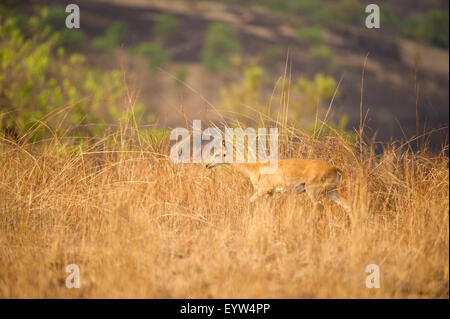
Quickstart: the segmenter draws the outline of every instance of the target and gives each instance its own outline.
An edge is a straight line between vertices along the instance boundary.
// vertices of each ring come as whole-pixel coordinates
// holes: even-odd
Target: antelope
[[[314,160],[295,158],[278,160],[278,166],[276,172],[272,174],[260,174],[260,167],[268,164],[260,163],[237,163],[233,161],[227,163],[225,160],[228,153],[225,148],[221,148],[214,153],[206,165],[207,169],[226,164],[230,165],[238,171],[242,173],[249,178],[255,191],[248,201],[253,202],[264,195],[272,195],[275,193],[306,193],[314,205],[314,210],[321,206],[318,202],[319,196],[324,196],[339,205],[348,213],[350,213],[350,206],[347,200],[342,197],[338,188],[341,183],[342,170],[324,161],[315,159]]]

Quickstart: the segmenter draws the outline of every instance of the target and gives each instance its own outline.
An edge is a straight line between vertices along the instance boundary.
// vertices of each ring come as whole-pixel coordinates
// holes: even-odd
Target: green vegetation
[[[12,130],[18,133],[27,131],[31,132],[30,137],[42,135],[44,125],[39,121],[45,117],[48,121],[44,124],[56,135],[59,128],[65,129],[77,127],[88,134],[98,134],[104,129],[108,115],[121,115],[121,99],[123,95],[123,87],[120,71],[104,72],[94,71],[86,66],[84,56],[79,54],[66,54],[64,49],[58,45],[58,33],[52,33],[50,28],[42,28],[43,18],[46,12],[41,12],[41,16],[31,16],[22,29],[15,17],[0,15],[0,128]],[[57,112],[62,109],[66,112]],[[109,113],[105,114],[105,108]]]
[[[223,88],[221,92],[222,97],[219,106],[225,113],[238,121],[239,125],[264,125],[264,114],[272,118],[281,118],[286,115],[279,112],[288,112],[289,118],[305,131],[312,133],[316,136],[327,134],[335,134],[330,130],[336,130],[340,135],[353,141],[355,137],[345,130],[349,119],[345,115],[336,123],[327,118],[327,125],[322,125],[317,122],[317,114],[324,114],[334,96],[338,98],[337,83],[333,77],[318,73],[311,79],[305,76],[300,76],[292,83],[286,79],[281,79],[278,83],[272,97],[263,96],[263,90],[268,81],[267,73],[261,66],[254,64],[239,68],[242,80]]]
[[[426,14],[421,16],[413,15],[409,16],[404,23],[403,26],[404,33],[409,37],[417,41],[428,42],[443,48],[449,48],[449,16],[448,12],[440,11],[442,10],[433,9],[426,12]]]
[[[332,7],[329,9],[335,11],[335,15],[332,19],[333,23],[362,25],[364,18],[364,6],[357,0],[341,0],[335,4],[334,3],[335,8]]]
[[[322,64],[325,68],[332,69],[336,68],[338,64],[337,58],[331,48],[325,44],[325,39],[322,30],[318,27],[302,27],[297,32],[296,36],[299,41],[304,42],[310,44],[308,51],[309,56],[314,60]]]
[[[107,50],[112,50],[116,48],[120,43],[122,41],[128,30],[128,27],[126,23],[122,21],[119,21],[112,24],[106,31],[102,36],[95,38],[92,44],[95,48],[100,49]]]
[[[65,28],[65,22],[67,14],[64,7],[60,6],[52,6],[50,7],[42,9],[43,13],[42,25],[47,25],[51,27],[51,28],[55,30],[59,30],[63,28]]]
[[[244,117],[243,121],[248,121],[252,114],[253,110],[262,111],[263,107],[262,87],[267,80],[267,76],[263,68],[257,65],[245,66],[242,71],[242,81],[236,84],[232,84],[228,87],[223,88],[221,92],[222,98],[220,105],[222,109],[228,112],[232,112],[235,116],[238,114]]]
[[[140,138],[150,144],[153,148],[157,148],[161,147],[164,143],[168,141],[170,136],[170,131],[166,129],[162,128],[152,127],[150,128],[142,129],[138,131]]]
[[[337,84],[334,78],[319,73],[311,80],[304,76],[300,76],[297,80],[293,87],[294,91],[300,95],[299,103],[296,108],[300,112],[304,114],[312,114],[317,107],[322,107],[325,101],[330,101],[333,95]]]
[[[161,14],[156,17],[155,26],[155,35],[160,38],[164,39],[165,38],[170,38],[175,32],[179,24],[179,23],[178,19],[174,15],[166,13],[162,14]]]
[[[86,38],[83,32],[83,31],[76,29],[64,29],[58,33],[58,38],[57,42],[58,46],[61,46],[69,50],[74,51],[79,50],[83,47]]]
[[[382,25],[387,24],[395,28],[399,28],[401,24],[401,22],[397,16],[391,4],[387,3],[383,3],[379,5],[380,7],[380,22]]]
[[[232,31],[227,24],[221,23],[212,23],[208,29],[202,53],[202,60],[205,67],[210,70],[224,70],[229,64],[229,59],[231,54],[239,50],[239,43]]]
[[[316,137],[324,135],[334,135],[333,129],[349,141],[356,141],[356,136],[345,129],[349,119],[347,115],[341,116],[337,123],[329,118],[326,118],[326,125],[322,125],[318,120],[317,116],[322,119],[325,118],[326,111],[334,96],[338,98],[339,94],[337,90],[337,82],[333,77],[318,73],[311,80],[304,76],[299,76],[293,86],[293,93],[296,97],[290,105],[290,108],[301,123],[303,129],[310,132]]]
[[[74,51],[80,50],[84,44],[86,39],[84,32],[80,29],[68,29],[65,25],[65,21],[67,14],[65,11],[64,7],[58,6],[52,6],[52,7],[41,9],[41,27],[43,28],[50,27],[52,33],[57,35],[56,42],[57,46],[63,47],[69,50]]]
[[[358,0],[343,0],[335,1],[313,0],[251,0],[252,3],[268,7],[269,9],[286,13],[299,19],[305,19],[311,22],[327,25],[341,26],[349,24],[362,26],[364,19],[365,13],[364,9],[365,5]],[[386,24],[391,26],[403,34],[414,40],[432,44],[444,48],[449,48],[449,15],[447,11],[439,9],[430,9],[424,14],[414,13],[405,19],[399,19],[394,12],[392,4],[387,2],[379,3],[381,12],[380,16],[382,24]],[[308,30],[297,34],[298,40],[306,40],[319,43],[320,37],[318,30]]]
[[[324,37],[322,31],[319,27],[303,27],[298,30],[298,31],[296,35],[297,39],[311,43],[319,44],[324,42]]]
[[[334,68],[337,66],[338,62],[337,58],[333,52],[327,45],[322,44],[320,45],[316,45],[311,47],[308,52],[310,56],[310,57],[319,62],[324,63],[324,66],[326,66],[330,68]]]
[[[157,68],[162,67],[166,65],[170,59],[170,55],[162,46],[155,42],[150,42],[146,43],[141,43],[132,50],[143,56],[146,60],[149,67],[151,71],[155,71]]]
[[[314,22],[332,25],[348,23],[360,23],[363,11],[363,7],[358,0],[344,0],[334,1],[312,0],[263,0],[261,1],[254,1],[254,3],[266,6],[271,9],[274,10],[306,17]]]
[[[261,4],[269,7],[274,10],[285,12],[299,13],[310,14],[315,13],[322,9],[323,5],[323,0],[264,0],[260,1],[257,1]]]
[[[413,40],[434,45],[439,47],[449,49],[449,16],[448,12],[438,9],[431,9],[423,13],[411,13],[406,19],[400,19],[396,14],[391,4],[386,3],[379,6],[381,11],[380,15],[382,24],[387,24],[397,29],[398,28],[402,34]]]

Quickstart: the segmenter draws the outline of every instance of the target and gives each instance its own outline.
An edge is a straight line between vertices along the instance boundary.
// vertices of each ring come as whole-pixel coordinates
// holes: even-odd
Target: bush
[[[296,35],[298,40],[302,41],[306,41],[312,43],[318,44],[323,43],[324,39],[324,37],[321,29],[317,27],[311,27],[307,28],[302,28],[298,31]]]
[[[82,30],[75,29],[65,29],[58,33],[58,39],[57,44],[69,50],[75,51],[81,49],[85,42],[86,37]]]
[[[161,46],[157,43],[142,43],[133,49],[135,52],[143,56],[146,60],[150,69],[153,71],[157,69],[158,67],[162,67],[166,65],[170,59],[170,54]]]
[[[299,13],[311,15],[316,13],[321,10],[325,6],[323,4],[323,0],[263,0],[262,3],[274,10],[292,13]]]
[[[381,24],[385,23],[397,28],[400,24],[400,22],[391,4],[380,4],[380,14]]]
[[[317,62],[324,63],[328,66],[333,68],[336,67],[337,63],[337,59],[335,56],[334,52],[328,46],[324,45],[317,45],[315,46],[314,46],[309,49],[309,53],[310,57],[317,61]]]
[[[65,116],[55,113],[52,122],[58,128],[64,120],[64,129],[82,124],[85,132],[93,135],[102,131],[106,121],[104,112],[100,112],[100,107],[108,104],[108,111],[120,110],[121,100],[123,93],[123,86],[120,72],[116,71],[105,73],[89,71],[85,64],[84,55],[76,54],[67,55],[57,43],[58,36],[48,30],[41,30],[42,20],[36,17],[31,17],[28,22],[26,36],[19,28],[14,18],[8,18],[4,21],[0,21],[0,61],[0,112],[3,116],[0,120],[0,127],[13,129],[18,132],[37,127],[40,119],[57,108],[70,105],[69,112],[64,112]],[[84,126],[93,123],[100,124],[99,126]],[[37,136],[43,132],[37,130],[33,136]],[[50,127],[51,123],[45,123]]]
[[[264,84],[267,80],[267,75],[262,67],[255,65],[242,67],[242,81],[237,83],[233,83],[230,87],[226,87],[221,90],[222,99],[220,103],[221,108],[226,111],[241,115],[243,121],[246,121],[254,115],[252,109],[259,110],[263,110],[264,102],[263,104],[262,89]]]
[[[93,46],[98,49],[111,50],[117,47],[120,43],[128,31],[128,27],[126,23],[122,21],[118,21],[111,25],[102,36],[96,38],[93,42]]]
[[[165,13],[166,14],[161,14],[156,17],[155,26],[155,34],[159,37],[164,38],[168,38],[172,36],[175,32],[179,24],[178,20],[175,16],[171,14]]]
[[[410,15],[405,21],[403,25],[403,30],[406,35],[414,40],[426,42],[436,45],[443,48],[449,48],[449,17],[448,13],[437,9],[431,9],[423,16]]]
[[[336,17],[335,19],[337,23],[349,24],[350,23],[357,24],[363,22],[364,12],[364,6],[357,0],[341,0],[337,5],[336,11],[335,13]]]
[[[65,13],[65,8],[61,6],[50,6],[52,7],[44,8],[42,11],[42,17],[43,15],[42,24],[45,25],[49,25],[52,29],[56,31],[65,28],[65,22],[67,15],[66,11]]]
[[[67,15],[65,11],[64,7],[58,6],[53,6],[48,8],[45,8],[41,11],[42,21],[41,23],[43,28],[48,26],[51,28],[52,32],[58,34],[56,42],[57,45],[73,51],[81,49],[85,41],[85,36],[84,32],[80,29],[68,29],[65,24],[65,22]]]
[[[299,77],[293,87],[294,91],[300,95],[300,103],[298,106],[299,110],[304,114],[305,112],[311,114],[314,112],[317,107],[322,107],[324,102],[331,100],[335,90],[336,86],[336,82],[334,78],[319,73],[315,75],[314,79],[310,80],[303,76]]]
[[[226,24],[217,22],[210,25],[208,29],[205,42],[202,53],[202,60],[205,67],[210,70],[223,70],[228,66],[230,54],[239,50],[239,44],[230,28]]]

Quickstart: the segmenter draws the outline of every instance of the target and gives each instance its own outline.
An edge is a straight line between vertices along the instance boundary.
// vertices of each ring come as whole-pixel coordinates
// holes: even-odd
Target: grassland
[[[325,198],[325,217],[319,220],[313,216],[312,206],[305,195],[279,195],[251,204],[247,200],[252,192],[250,181],[227,167],[209,170],[198,164],[173,164],[168,157],[170,142],[166,139],[156,140],[150,136],[144,136],[131,124],[121,126],[103,138],[87,139],[82,146],[74,146],[70,138],[53,138],[32,143],[3,136],[0,140],[0,298],[344,298],[449,298],[449,181],[448,158],[445,153],[411,152],[407,146],[387,147],[381,155],[374,154],[369,144],[353,145],[338,136],[313,138],[293,128],[280,125],[280,157],[320,158],[331,162],[343,170],[343,193],[352,203],[351,225],[347,226],[344,211]],[[378,290],[365,288],[367,264],[378,264],[381,272],[381,286]],[[65,266],[76,263],[80,267],[81,285],[80,289],[67,289]]]

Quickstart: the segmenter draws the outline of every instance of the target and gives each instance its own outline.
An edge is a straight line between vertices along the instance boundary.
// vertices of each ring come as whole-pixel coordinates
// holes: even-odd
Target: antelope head
[[[225,146],[225,141],[222,141],[222,145],[223,147],[215,152],[211,157],[209,161],[206,165],[206,168],[209,169],[222,164],[228,164],[226,161],[228,153]]]

